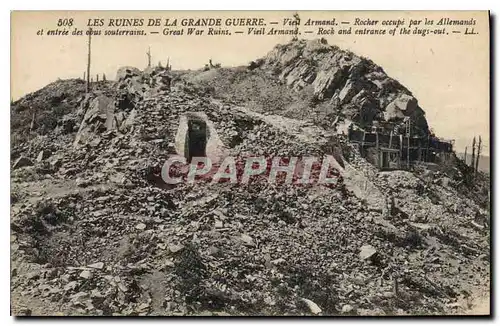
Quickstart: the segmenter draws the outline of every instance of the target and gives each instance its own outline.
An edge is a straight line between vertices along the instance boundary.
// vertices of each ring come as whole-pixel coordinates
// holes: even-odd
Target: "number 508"
[[[59,19],[57,25],[58,26],[72,26],[73,24],[73,18],[66,18],[64,19]]]

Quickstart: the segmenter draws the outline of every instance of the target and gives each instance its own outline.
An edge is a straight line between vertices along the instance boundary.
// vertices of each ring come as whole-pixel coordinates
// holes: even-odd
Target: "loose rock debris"
[[[479,191],[461,186],[459,179],[468,171],[458,164],[449,171],[403,171],[381,172],[364,160],[353,146],[327,126],[306,120],[300,114],[282,119],[276,109],[289,95],[295,103],[301,103],[295,96],[312,85],[317,101],[329,101],[355,115],[365,103],[377,102],[378,110],[389,105],[395,118],[401,114],[403,102],[416,105],[406,90],[371,62],[317,41],[297,41],[276,48],[250,70],[211,69],[204,72],[165,72],[160,67],[143,71],[128,67],[119,70],[116,82],[102,82],[88,95],[81,80],[58,81],[12,104],[12,146],[11,241],[13,314],[32,315],[35,301],[44,314],[133,316],[156,315],[364,315],[448,314],[463,312],[455,304],[489,286],[490,252],[489,205],[473,194]],[[210,121],[231,156],[244,157],[249,155],[318,156],[336,153],[339,181],[337,187],[310,186],[296,187],[258,182],[248,184],[204,183],[165,185],[160,175],[163,162],[176,152],[175,138],[180,119],[190,112],[202,112]],[[261,111],[260,96],[251,93],[266,86],[276,90],[275,98],[266,93],[271,119]],[[234,102],[218,95],[223,89],[239,98],[243,89],[248,98]],[[229,91],[220,77],[226,74],[240,75]],[[320,64],[322,71],[316,72],[299,53],[306,53]],[[29,107],[38,111],[33,130],[28,132],[32,118]],[[478,181],[489,187],[489,179],[481,174]],[[378,98],[375,86],[385,90]],[[367,183],[377,191],[365,191]]]

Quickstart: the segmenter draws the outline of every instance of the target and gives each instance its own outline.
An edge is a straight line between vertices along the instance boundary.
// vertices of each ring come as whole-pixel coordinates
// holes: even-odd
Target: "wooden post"
[[[92,28],[89,28],[88,48],[88,52],[87,69],[87,83],[86,92],[89,93],[90,91],[90,75],[91,57],[91,42]]]
[[[404,141],[403,135],[400,134],[399,136],[400,138],[400,143],[399,154],[400,160],[401,162],[401,158],[403,154],[403,139]]]
[[[365,149],[364,146],[365,142],[366,132],[367,131],[363,130],[363,137],[361,143],[361,152],[364,156],[365,153]]]
[[[32,130],[34,129],[35,121],[36,111],[33,110],[32,120],[31,121],[30,128],[28,136],[28,141],[32,140],[31,139]],[[30,141],[29,150],[31,150],[31,143]],[[30,109],[34,109],[31,107],[30,105]]]
[[[473,168],[474,168],[475,158],[475,150],[476,138],[474,135],[472,146],[472,155],[471,162],[470,166]]]
[[[293,37],[292,39],[293,41],[298,40],[299,30],[298,25],[299,27],[300,21],[300,17],[298,13],[296,12],[293,16],[294,19],[296,24],[297,24],[294,32],[295,32]]]
[[[34,127],[35,117],[35,111],[33,111],[32,119],[30,125],[30,133],[31,133]]]
[[[407,145],[407,164],[409,170],[410,168],[410,141],[411,129],[410,131],[411,126],[411,122],[412,121],[408,120],[407,137],[408,138]]]
[[[480,155],[481,152],[482,142],[481,136],[479,136],[478,146],[476,158],[475,167],[475,173],[476,175],[478,171],[478,167]]]
[[[427,147],[426,152],[425,159],[428,163],[429,159],[429,155],[430,139],[430,134],[428,134]]]
[[[151,56],[150,47],[148,47],[148,52],[146,54],[148,58],[148,66],[147,66],[148,68],[151,67]]]
[[[361,142],[361,150],[363,151],[363,155],[364,155],[365,145],[366,132],[367,131],[363,130],[363,136]]]

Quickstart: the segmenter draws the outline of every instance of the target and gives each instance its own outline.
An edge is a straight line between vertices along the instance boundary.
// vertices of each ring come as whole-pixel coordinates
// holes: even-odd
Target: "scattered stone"
[[[209,254],[213,256],[218,254],[220,251],[217,247],[213,246],[210,246],[209,249]]]
[[[270,262],[274,265],[278,265],[282,264],[286,262],[286,260],[282,258],[278,258],[278,259],[273,260]]]
[[[365,245],[360,248],[360,252],[359,255],[362,260],[367,260],[373,257],[377,252],[377,251],[373,246],[369,245]]]
[[[36,160],[37,162],[41,162],[49,157],[50,157],[51,153],[49,151],[45,150],[41,150],[38,155]]]
[[[242,234],[240,237],[240,238],[244,243],[245,245],[250,246],[255,246],[255,244],[253,238],[246,234]]]
[[[212,312],[207,310],[204,310],[202,311],[198,314],[196,315],[201,316],[212,316],[213,314]]]
[[[169,251],[172,253],[176,253],[180,251],[185,247],[181,245],[171,244],[168,246]]]
[[[386,298],[390,298],[394,297],[394,292],[388,291],[386,291],[381,294]]]
[[[32,314],[32,310],[26,307],[23,307],[19,308],[17,313],[16,316],[31,316]]]
[[[79,276],[82,278],[86,279],[90,279],[92,276],[92,272],[88,270],[85,270],[81,272]]]
[[[172,261],[174,260],[168,259],[167,259],[164,264],[163,267],[174,267],[175,265],[176,264]]]
[[[141,73],[141,72],[138,68],[127,66],[123,67],[120,67],[116,73],[116,80],[123,80],[129,78],[131,78],[135,76],[139,76]]]
[[[300,298],[301,301],[305,303],[311,312],[311,313],[316,315],[322,312],[321,308],[315,303],[312,301],[308,299],[304,298]]]
[[[61,168],[62,164],[62,161],[58,158],[53,158],[49,163],[52,169],[56,170],[60,168]]]
[[[63,287],[64,291],[74,290],[78,285],[78,282],[76,281],[72,281],[70,282]]]
[[[216,311],[214,312],[213,313],[214,316],[227,317],[231,316],[232,315],[224,311]]]
[[[128,288],[122,283],[120,282],[118,283],[117,284],[118,288],[123,292],[126,293],[124,292],[128,292]]]
[[[31,280],[36,280],[40,278],[40,276],[41,272],[39,270],[35,270],[35,271],[30,272],[25,275],[26,279]]]
[[[144,311],[149,309],[150,307],[151,306],[147,303],[142,303],[137,307],[137,311]]]
[[[33,165],[32,161],[29,159],[23,156],[20,156],[14,163],[12,169],[16,169],[24,167]]]
[[[70,296],[71,301],[75,304],[79,304],[83,302],[88,299],[89,299],[89,294],[86,292],[84,292],[82,291]]]
[[[135,227],[137,230],[144,230],[146,228],[146,224],[142,223],[137,224]]]
[[[349,313],[354,310],[354,307],[348,304],[344,305],[342,308],[342,312],[347,314],[348,313]]]
[[[98,269],[102,269],[104,267],[104,263],[102,262],[98,262],[93,264],[88,265],[88,267]]]
[[[90,181],[83,178],[77,178],[76,180],[76,184],[79,188],[80,187],[84,188],[90,185]]]

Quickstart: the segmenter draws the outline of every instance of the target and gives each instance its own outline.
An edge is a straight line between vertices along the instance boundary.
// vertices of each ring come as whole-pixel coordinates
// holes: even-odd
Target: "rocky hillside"
[[[203,83],[213,91],[215,96],[240,103],[262,112],[270,112],[291,117],[313,121],[327,129],[335,128],[335,124],[345,120],[353,121],[363,127],[372,126],[374,121],[401,123],[406,116],[412,120],[412,133],[418,135],[427,135],[429,130],[424,111],[419,107],[417,99],[402,84],[386,75],[385,71],[370,60],[329,45],[323,39],[312,41],[300,40],[277,46],[264,57],[251,62],[248,67],[211,70],[201,74],[197,73],[186,77],[191,81]]]
[[[356,119],[356,113],[369,112],[367,120],[389,118],[392,112],[426,121],[411,94],[371,62],[319,42],[297,42],[275,48],[269,55],[253,64],[251,68],[213,69],[207,71],[171,72],[158,68],[142,71],[127,66],[119,71],[117,81],[93,86],[92,92],[85,94],[82,81],[58,81],[12,104],[12,135],[25,135],[24,142],[13,137],[11,157],[11,278],[13,314],[128,315],[381,315],[465,313],[469,302],[489,287],[490,248],[488,203],[469,195],[462,180],[469,170],[462,166],[447,167],[454,175],[438,170],[380,172],[360,157],[356,150],[329,129],[294,114],[294,109],[271,101],[264,115],[266,101],[259,102],[259,92],[276,92],[273,100],[291,104],[303,95],[313,112],[323,106],[345,119]],[[318,156],[332,155],[336,162],[334,173],[339,178],[335,188],[318,185],[290,186],[260,182],[241,184],[199,182],[166,186],[159,175],[163,162],[175,152],[175,136],[181,115],[193,111],[206,113],[231,155],[242,157],[251,155]],[[33,107],[54,118],[52,130],[30,125]],[[267,91],[256,86],[271,85]],[[406,107],[397,106],[408,98]]]

